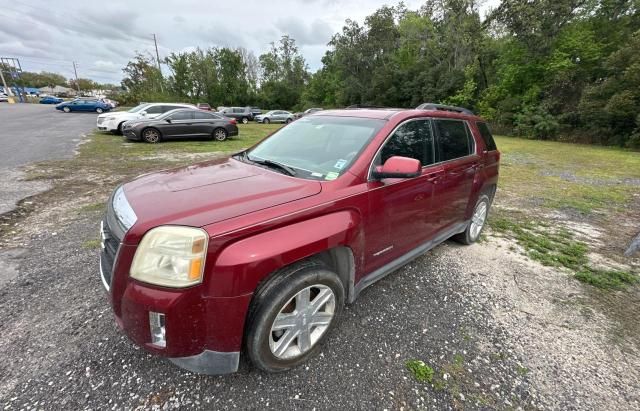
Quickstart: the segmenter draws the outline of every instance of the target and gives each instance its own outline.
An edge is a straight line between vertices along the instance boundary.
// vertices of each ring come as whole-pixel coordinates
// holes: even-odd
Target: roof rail
[[[471,115],[475,114],[470,110],[465,108],[453,106],[439,104],[431,103],[424,103],[420,105],[415,109],[424,110],[432,110],[451,111]]]
[[[383,109],[388,107],[375,105],[361,104],[352,104],[354,105],[347,106],[346,109]]]

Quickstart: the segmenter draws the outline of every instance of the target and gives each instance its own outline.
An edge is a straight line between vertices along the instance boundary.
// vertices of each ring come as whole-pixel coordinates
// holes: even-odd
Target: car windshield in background
[[[141,104],[128,110],[127,112],[131,113],[135,113],[140,111],[144,108],[148,106],[148,104]]]
[[[386,122],[382,120],[348,117],[316,116],[298,120],[281,129],[247,153],[245,158],[265,166],[270,166],[276,163],[274,169],[283,166],[293,170],[296,177],[323,180],[333,180],[346,171],[362,150]]]

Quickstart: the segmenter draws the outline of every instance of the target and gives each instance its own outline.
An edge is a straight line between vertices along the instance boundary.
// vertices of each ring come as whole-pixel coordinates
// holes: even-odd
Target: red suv
[[[279,371],[295,367],[314,354],[335,325],[345,303],[353,303],[362,290],[452,236],[467,245],[479,239],[496,188],[500,155],[485,122],[471,113],[453,108],[431,106],[424,110],[356,109],[322,111],[289,124],[247,150],[228,158],[142,176],[117,188],[111,196],[102,225],[101,278],[108,292],[118,326],[137,344],[188,370],[213,374],[236,372],[242,350],[260,370]]]

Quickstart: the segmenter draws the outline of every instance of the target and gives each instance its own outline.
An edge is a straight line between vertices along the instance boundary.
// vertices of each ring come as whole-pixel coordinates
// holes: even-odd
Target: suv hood
[[[136,231],[141,234],[158,225],[171,224],[195,226],[199,227],[293,201],[318,194],[322,190],[319,182],[294,178],[229,158],[206,162],[183,168],[163,171],[142,176],[124,185],[124,194],[137,216]]]
[[[98,117],[100,118],[105,117],[114,117],[118,118],[127,117],[133,119],[138,117],[138,113],[130,113],[126,111],[115,111],[117,112],[113,112],[102,114],[101,113]],[[107,105],[109,104],[104,103]]]

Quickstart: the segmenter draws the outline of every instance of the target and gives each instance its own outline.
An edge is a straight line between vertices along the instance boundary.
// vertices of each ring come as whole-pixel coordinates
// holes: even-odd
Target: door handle
[[[434,172],[427,174],[426,182],[431,182],[437,185],[438,179],[439,181],[443,174],[443,171],[442,170]]]

